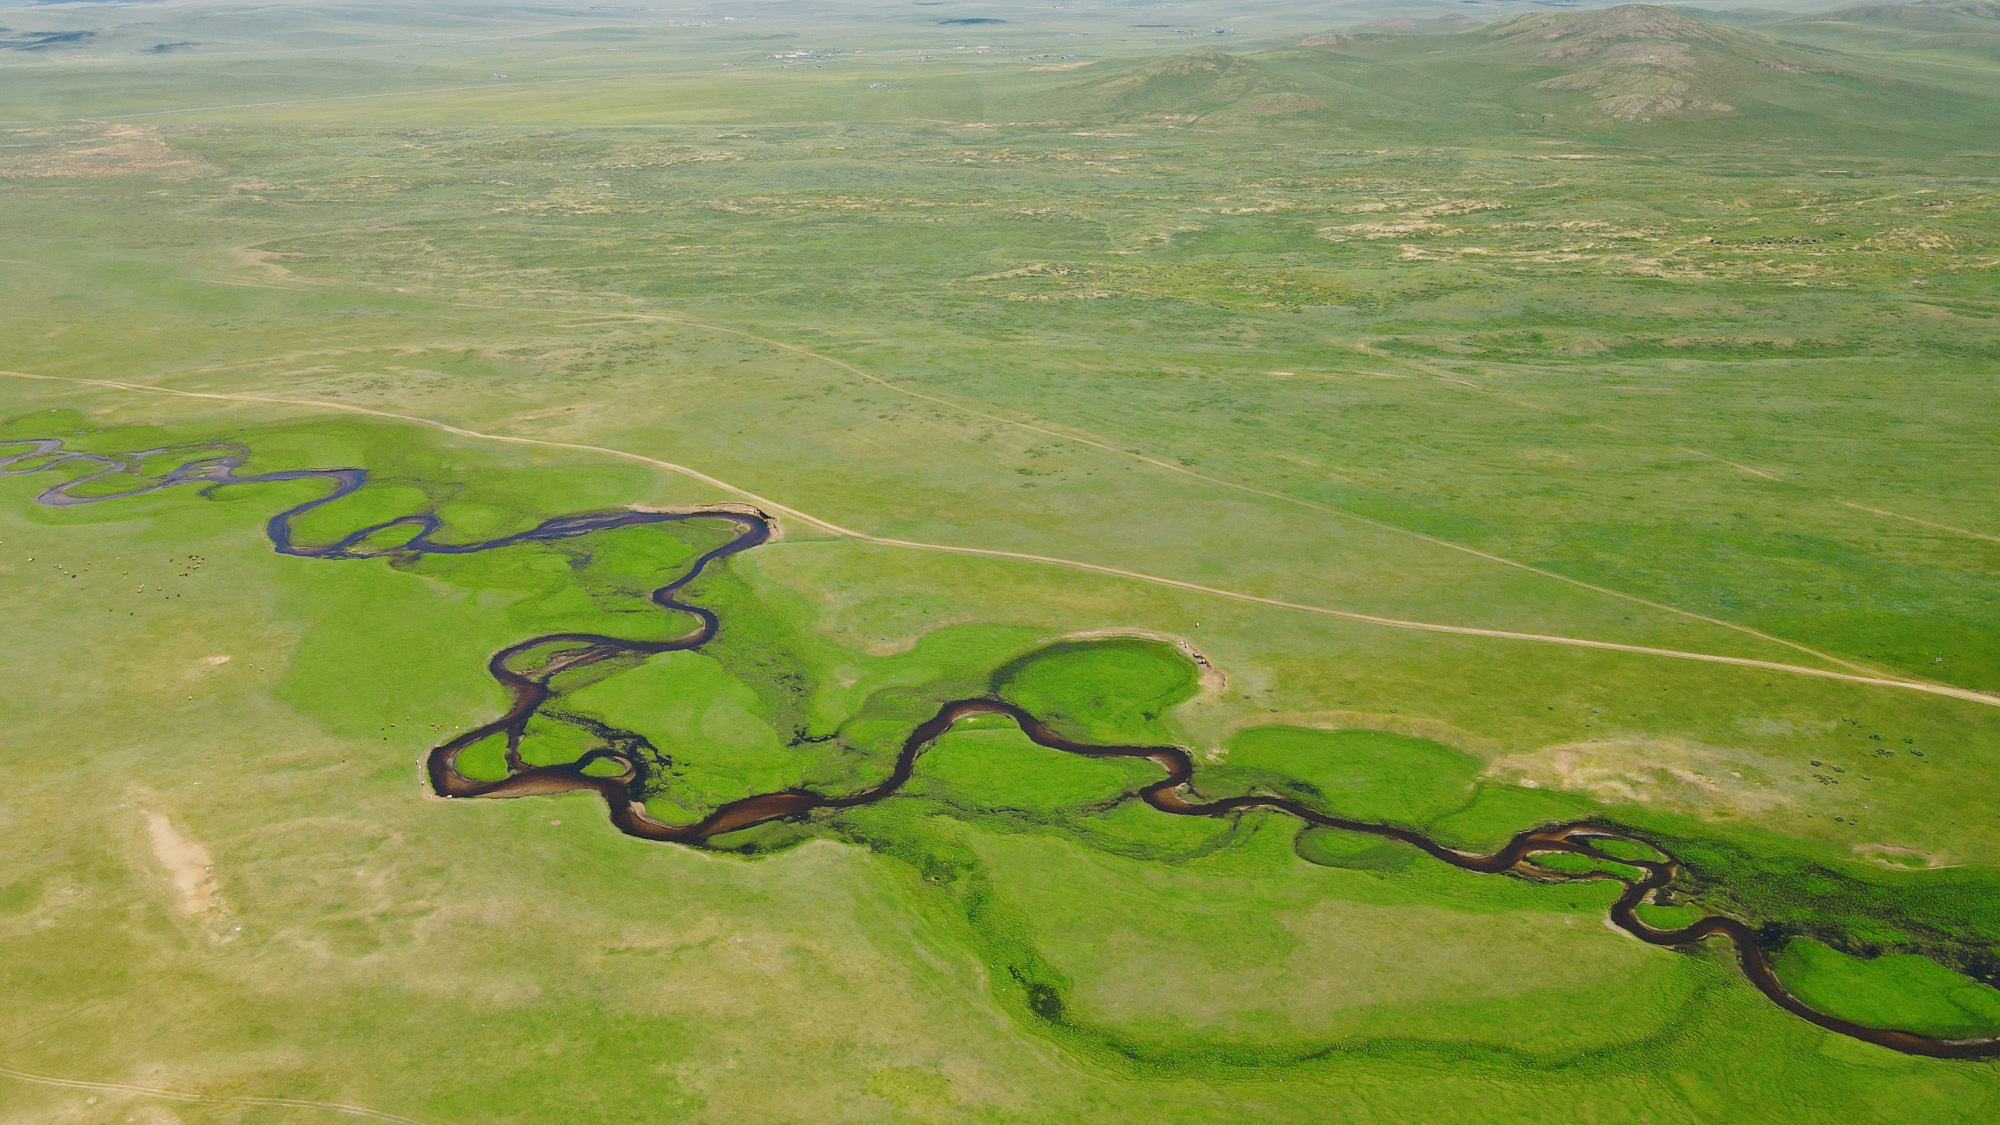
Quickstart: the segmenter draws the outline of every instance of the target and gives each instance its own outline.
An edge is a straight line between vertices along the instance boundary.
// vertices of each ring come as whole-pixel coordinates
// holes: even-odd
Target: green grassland
[[[102,452],[239,441],[256,469],[365,466],[371,484],[299,521],[306,541],[428,509],[451,543],[509,534],[565,512],[749,500],[777,514],[782,537],[705,574],[685,594],[724,621],[709,646],[565,675],[522,747],[530,762],[573,762],[613,728],[652,747],[646,809],[673,823],[771,789],[863,790],[942,701],[993,693],[1081,739],[1190,747],[1204,796],[1269,793],[1481,850],[1539,822],[1601,817],[1686,861],[1660,924],[1718,910],[1761,926],[1788,988],[1828,1013],[1951,1036],[2000,1030],[2000,708],[1962,698],[1676,656],[1388,626],[1321,610],[2000,691],[2000,524],[1995,523],[1997,23],[1977,3],[1838,13],[1528,13],[1500,27],[1375,23],[1384,16],[1516,16],[1516,7],[758,5],[740,12],[168,3],[0,8],[0,440],[53,436]],[[1264,814],[1169,818],[1134,799],[1154,765],[1057,755],[989,717],[942,737],[896,798],[681,848],[620,837],[593,795],[443,803],[424,797],[422,753],[505,709],[485,660],[523,638],[567,629],[664,640],[693,625],[645,600],[729,529],[699,520],[465,555],[326,561],[272,554],[263,521],[318,485],[194,486],[60,510],[33,503],[64,471],[0,478],[1,761],[0,1066],[10,1074],[202,1094],[207,1102],[0,1077],[0,1119],[293,1122],[333,1111],[243,1102],[280,1097],[366,1107],[420,1121],[1976,1121],[2000,1103],[1994,1064],[1914,1059],[1817,1031],[1745,985],[1725,948],[1653,949],[1602,924],[1616,884],[1474,876],[1395,845]],[[491,744],[461,759],[479,777],[507,769]]]
[[[1643,1076],[1658,1067],[1715,1065],[1716,1026],[1756,1015],[1744,1033],[1794,1044],[1817,1036],[1746,992],[1724,960],[1637,948],[1596,923],[1614,888],[1604,884],[1552,887],[1449,871],[1383,845],[1258,814],[1231,821],[1172,821],[1130,800],[1156,773],[1144,763],[1066,758],[1030,745],[1004,723],[961,728],[923,758],[912,791],[886,804],[726,837],[725,850],[772,855],[744,872],[800,863],[812,839],[847,840],[881,860],[870,876],[876,907],[925,919],[932,948],[970,950],[987,1006],[1090,1072],[1228,1088],[1391,1080],[1448,1059],[1495,1095],[1579,1083],[1652,1104]],[[207,729],[200,712],[229,704],[220,666],[194,658],[184,624],[214,616],[203,601],[242,604],[241,569],[259,564],[306,627],[278,676],[254,657],[245,661],[292,722],[357,747],[433,742],[494,706],[490,687],[451,701],[450,682],[469,687],[490,648],[548,628],[633,628],[630,579],[646,569],[662,580],[704,544],[700,526],[631,530],[474,556],[324,562],[273,557],[245,530],[284,486],[232,486],[203,499],[189,490],[56,512],[19,503],[7,543],[33,543],[66,595],[158,612],[144,589],[119,599],[101,554],[79,565],[67,542],[108,531],[127,552],[155,539],[198,547],[204,567],[163,577],[169,631],[150,645],[133,621],[103,629],[144,691],[175,665],[207,678],[173,720]],[[896,737],[943,699],[988,689],[1092,738],[1184,740],[1174,712],[1194,692],[1194,667],[1170,645],[1120,637],[1036,645],[1033,630],[948,626],[904,653],[870,654],[814,637],[812,607],[760,577],[754,558],[692,586],[690,598],[724,613],[724,637],[751,636],[762,659],[741,663],[741,650],[660,656],[563,695],[561,707],[652,734],[672,765],[648,807],[696,816],[717,801],[804,782],[829,791],[858,788],[884,771]],[[1835,995],[1844,1014],[1910,1016],[1937,1030],[1976,1030],[1994,991],[1944,966],[1987,947],[1992,886],[1892,888],[1834,868],[1805,896],[1781,842],[1683,823],[1709,846],[1674,841],[1701,877],[1690,896],[1762,920],[1775,900],[1848,947],[1924,949],[1868,961],[1867,989],[1842,988],[1842,961],[1794,969],[1806,995]],[[1641,812],[1480,781],[1476,756],[1407,734],[1265,725],[1240,728],[1200,777],[1204,792],[1287,791],[1346,815],[1424,825],[1476,848],[1483,834],[1560,817],[1602,815],[1660,829]],[[121,768],[189,794],[179,800],[123,777],[120,805],[211,808],[195,786],[237,788],[236,814],[287,832],[358,827],[347,814],[270,822],[263,787],[283,777],[320,803],[346,793],[331,752],[376,758],[361,788],[404,803],[415,778],[373,749],[180,762],[197,776],[155,779],[143,750]],[[426,981],[435,970],[408,926],[461,893],[462,854],[431,855],[427,830],[411,842],[426,900],[356,912],[338,885],[303,894],[308,912],[337,900],[351,909],[307,923],[313,946],[336,962],[393,960]],[[268,470],[304,455],[377,464],[387,482],[407,481],[465,456],[397,426],[319,423],[231,429],[236,439],[293,452],[251,464]],[[437,507],[504,535],[542,516],[523,504],[602,496],[622,475],[584,482],[541,459],[491,466]],[[181,939],[254,959],[306,937],[275,926],[285,899],[248,872],[233,878],[223,904],[184,918]],[[554,885],[588,898],[569,861],[625,846],[586,804],[561,802],[545,827],[590,833],[560,847]],[[74,431],[78,445],[109,450],[176,440],[213,424],[198,417],[168,429]],[[783,747],[784,711],[813,715],[838,737]],[[15,420],[6,434],[72,432],[82,416],[44,410]],[[534,1114],[456,1089],[439,1091],[445,1107]],[[18,881],[21,914],[47,915],[47,878]],[[390,1046],[345,1023],[339,1033],[358,1057]],[[537,823],[526,800],[502,806],[515,830]],[[78,784],[74,760],[43,761],[39,768]],[[20,502],[45,484],[34,476],[6,482]],[[315,857],[278,848],[263,861],[277,867]],[[1853,928],[1842,908],[1873,910],[1874,928]],[[771,677],[772,653],[787,655],[797,677]],[[203,1025],[228,1043],[232,1014]],[[577,606],[551,595],[563,585],[586,593]],[[202,591],[200,571],[214,566],[224,581]],[[660,541],[645,548],[623,542],[638,530]],[[1930,915],[1903,900],[1928,889]],[[446,814],[418,801],[404,817]],[[328,1093],[288,1084],[286,1097]],[[72,1039],[29,1032],[52,1047]]]

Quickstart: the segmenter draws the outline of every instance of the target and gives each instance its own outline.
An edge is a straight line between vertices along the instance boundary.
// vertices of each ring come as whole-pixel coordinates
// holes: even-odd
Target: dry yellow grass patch
[[[1746,750],[1716,748],[1676,741],[1629,739],[1606,739],[1560,744],[1497,758],[1487,767],[1486,775],[1513,784],[1583,793],[1606,803],[1658,804],[1699,813],[1716,811],[1752,815],[1795,804],[1807,781],[1794,764]]]
[[[197,157],[176,151],[163,141],[156,126],[118,124],[103,126],[88,135],[63,142],[53,149],[0,159],[0,178],[84,177],[154,174],[189,169],[202,163]]]

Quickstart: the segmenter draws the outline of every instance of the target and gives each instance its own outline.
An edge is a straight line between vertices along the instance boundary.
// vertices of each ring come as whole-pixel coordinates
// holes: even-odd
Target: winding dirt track
[[[721,622],[714,612],[676,597],[711,564],[768,542],[776,527],[769,515],[726,508],[661,513],[626,509],[553,517],[524,532],[471,543],[438,543],[439,519],[427,512],[397,517],[320,545],[300,545],[291,534],[294,519],[363,488],[368,474],[358,467],[238,474],[249,450],[227,443],[103,455],[68,451],[59,438],[1,442],[30,448],[0,457],[0,476],[25,475],[76,464],[91,469],[41,491],[36,500],[51,507],[96,503],[198,482],[211,486],[318,479],[328,484],[325,494],[272,515],[265,530],[278,553],[320,559],[353,559],[430,554],[470,554],[521,542],[565,539],[613,528],[699,519],[724,520],[738,528],[731,540],[696,558],[678,578],[652,591],[651,600],[665,611],[693,615],[698,626],[683,637],[662,641],[631,640],[590,633],[556,633],[531,638],[495,652],[487,668],[513,698],[505,714],[431,749],[425,767],[432,790],[447,798],[508,798],[588,790],[600,794],[616,827],[634,837],[700,846],[719,836],[778,820],[868,805],[893,796],[912,778],[919,757],[961,719],[982,715],[1006,716],[1036,745],[1084,757],[1145,759],[1164,773],[1135,794],[1149,806],[1169,815],[1221,818],[1257,809],[1278,812],[1309,825],[1394,840],[1460,870],[1550,881],[1609,880],[1624,887],[1607,914],[1614,927],[1652,945],[1685,947],[1718,935],[1731,942],[1745,979],[1780,1007],[1817,1027],[1907,1054],[1949,1059],[2000,1058],[2000,1037],[1944,1039],[1898,1029],[1865,1026],[1816,1010],[1787,991],[1748,923],[1715,914],[1678,929],[1660,930],[1640,920],[1635,909],[1675,883],[1680,863],[1651,842],[1600,824],[1583,822],[1528,828],[1490,854],[1469,853],[1449,847],[1405,826],[1346,819],[1287,798],[1256,794],[1204,800],[1195,788],[1193,757],[1181,746],[1096,745],[1069,739],[1014,704],[990,697],[949,701],[908,736],[887,779],[845,796],[790,788],[722,803],[699,822],[677,825],[653,819],[639,800],[644,764],[602,746],[563,766],[527,766],[518,752],[529,721],[550,697],[549,681],[558,674],[619,656],[695,649],[717,635]],[[472,780],[456,768],[462,751],[494,735],[506,738],[508,775],[495,781]],[[1607,869],[1576,873],[1539,865],[1536,856],[1566,853],[1641,873],[1636,878]],[[80,489],[117,473],[139,476],[148,482],[122,491],[78,494]],[[243,1104],[302,1105],[406,1121],[362,1107],[241,1098]],[[162,475],[145,476],[144,465],[157,457],[196,454]],[[371,547],[368,541],[381,532],[409,526],[418,530],[394,546]],[[601,762],[623,767],[615,777],[586,773]],[[1614,841],[1622,855],[1599,846]],[[1657,858],[1635,858],[1637,848]]]
[[[187,1103],[249,1107],[314,1109],[405,1125],[426,1125],[417,1119],[358,1105],[315,1100],[203,1094],[127,1084],[60,1078],[0,1067],[0,1076],[31,1084],[77,1090],[124,1094]]]
[[[749,501],[763,511],[782,514],[838,537],[881,546],[1028,562],[1086,572],[1250,604],[1403,630],[1555,645],[1726,665],[1924,693],[2000,708],[2000,695],[1923,680],[1828,669],[1774,661],[1564,636],[1463,626],[1388,617],[1267,597],[1079,560],[998,549],[942,544],[877,536],[843,526],[780,503],[690,467],[615,448],[478,431],[423,417],[333,402],[240,393],[195,392],[140,384],[0,370],[2,376],[209,400],[248,402],[341,412],[405,422],[472,439],[600,454],[651,466],[704,483]],[[1657,607],[1778,643],[1850,668],[1863,667],[1744,627],[1665,606]],[[1579,585],[1589,585],[1476,551],[1472,553]],[[1644,601],[1604,589],[1600,591],[1629,600]],[[1457,550],[1471,550],[1436,540]]]
[[[1846,507],[1876,515],[1904,521],[1922,526],[1992,543],[2000,543],[2000,537],[1951,525],[1947,525],[1841,499],[1836,502]]]

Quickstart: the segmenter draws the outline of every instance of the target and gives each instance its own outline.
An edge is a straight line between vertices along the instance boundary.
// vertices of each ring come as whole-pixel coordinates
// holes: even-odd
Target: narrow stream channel
[[[611,658],[697,649],[721,628],[715,612],[676,599],[710,564],[764,544],[776,530],[772,517],[731,507],[669,513],[624,509],[553,517],[524,532],[472,543],[438,543],[438,517],[421,512],[370,525],[324,545],[300,545],[292,533],[293,520],[364,487],[368,473],[359,467],[238,474],[250,451],[227,442],[106,455],[67,451],[59,438],[0,441],[0,447],[26,445],[26,450],[0,456],[0,476],[17,476],[71,466],[88,470],[40,492],[38,502],[61,507],[128,498],[184,484],[229,485],[320,479],[327,492],[270,517],[265,530],[277,553],[336,560],[431,554],[466,555],[523,542],[560,540],[607,529],[699,519],[732,522],[737,532],[728,542],[697,557],[678,578],[652,591],[651,600],[666,611],[693,615],[698,625],[680,638],[645,642],[589,633],[548,633],[503,648],[489,659],[488,671],[513,697],[505,714],[429,750],[424,762],[432,790],[448,798],[502,798],[591,790],[603,797],[614,826],[632,837],[699,846],[716,836],[820,810],[858,807],[893,797],[911,778],[918,758],[959,720],[978,715],[1005,715],[1039,746],[1085,757],[1146,759],[1164,774],[1137,793],[1154,810],[1178,816],[1223,817],[1253,809],[1273,810],[1311,825],[1398,841],[1461,870],[1550,881],[1611,880],[1624,885],[1608,916],[1619,930],[1655,946],[1689,946],[1714,936],[1729,940],[1745,978],[1776,1005],[1821,1028],[1908,1054],[1951,1059],[2000,1058],[2000,1037],[1944,1039],[1896,1029],[1861,1025],[1814,1009],[1787,991],[1748,923],[1715,914],[1678,929],[1659,930],[1638,919],[1636,908],[1676,881],[1681,865],[1655,844],[1596,823],[1557,824],[1523,830],[1491,854],[1461,852],[1403,826],[1341,819],[1283,797],[1258,795],[1202,800],[1195,786],[1193,758],[1180,746],[1095,745],[1067,739],[1018,706],[990,697],[950,701],[909,734],[888,777],[867,789],[839,796],[798,788],[759,794],[721,804],[699,822],[677,826],[650,818],[639,799],[642,763],[602,747],[564,765],[527,767],[518,753],[527,725],[550,696],[549,680],[557,674]],[[477,781],[458,772],[460,752],[498,734],[506,738],[509,776],[495,781]],[[1637,879],[1609,872],[1567,873],[1535,864],[1536,854],[1569,853],[1643,872]],[[118,474],[135,474],[147,483],[115,492],[78,494],[94,482]],[[1662,857],[1656,860],[1622,858],[1597,846],[1608,840],[1636,845]],[[389,546],[370,547],[369,539],[396,528],[416,528],[416,533]],[[175,456],[188,458],[162,475],[145,476],[146,462]],[[518,667],[524,657],[545,646],[556,650],[533,667]],[[584,771],[606,761],[624,767],[616,776],[597,776]]]

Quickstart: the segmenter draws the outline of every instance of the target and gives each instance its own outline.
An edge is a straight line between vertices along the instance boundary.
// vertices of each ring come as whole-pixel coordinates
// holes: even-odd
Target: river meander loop
[[[356,467],[241,474],[249,450],[224,442],[109,454],[68,451],[60,438],[1,441],[28,449],[0,455],[0,476],[26,475],[71,466],[85,469],[37,495],[43,505],[67,507],[141,495],[184,484],[235,485],[319,479],[326,493],[277,513],[265,525],[275,551],[303,558],[346,560],[434,554],[466,555],[519,543],[567,539],[609,529],[701,519],[731,522],[736,532],[727,542],[697,557],[675,578],[649,595],[664,611],[692,615],[697,627],[680,637],[661,641],[632,640],[591,633],[556,633],[529,638],[494,653],[487,668],[513,699],[505,714],[432,748],[424,758],[428,782],[437,795],[449,798],[505,798],[589,790],[602,796],[615,827],[636,838],[701,846],[716,836],[783,819],[871,804],[894,796],[912,776],[918,758],[959,720],[978,715],[1004,715],[1042,748],[1088,757],[1146,759],[1161,769],[1162,777],[1140,789],[1137,796],[1162,814],[1219,818],[1255,809],[1280,812],[1306,824],[1396,841],[1461,870],[1549,881],[1611,880],[1624,887],[1607,914],[1614,927],[1648,944],[1681,948],[1718,936],[1730,942],[1745,978],[1777,1006],[1820,1028],[1907,1054],[1949,1059],[2000,1058],[2000,1036],[1949,1040],[1897,1029],[1865,1026],[1814,1009],[1786,990],[1750,924],[1715,914],[1678,929],[1658,930],[1638,918],[1636,908],[1676,882],[1681,864],[1655,844],[1604,825],[1584,822],[1540,826],[1520,832],[1495,852],[1480,854],[1453,849],[1405,826],[1341,819],[1284,797],[1256,795],[1204,800],[1195,787],[1193,757],[1179,746],[1098,745],[1070,740],[1013,703],[985,697],[950,701],[908,735],[888,776],[871,787],[849,794],[824,794],[808,789],[778,790],[723,803],[698,822],[676,825],[653,819],[640,802],[645,764],[604,746],[564,765],[528,766],[517,752],[528,723],[550,697],[549,679],[560,673],[617,657],[697,649],[714,637],[721,624],[714,611],[679,600],[677,594],[712,564],[766,543],[777,529],[770,515],[733,505],[669,512],[618,509],[554,517],[515,534],[469,543],[438,542],[440,522],[434,514],[414,513],[365,527],[324,545],[301,544],[292,535],[295,519],[363,488],[368,472]],[[498,734],[507,738],[507,776],[486,782],[465,776],[456,766],[461,751]],[[1636,878],[1609,871],[1567,872],[1536,864],[1536,855],[1567,853],[1641,872]],[[1597,846],[1606,840],[1638,845],[1662,857],[1653,861],[1614,855]],[[122,473],[145,482],[119,491],[81,492],[93,483]],[[390,546],[370,546],[373,537],[401,527],[417,530]],[[143,466],[157,458],[186,458],[166,472],[148,476]],[[585,772],[602,762],[619,768],[614,776]]]

